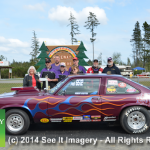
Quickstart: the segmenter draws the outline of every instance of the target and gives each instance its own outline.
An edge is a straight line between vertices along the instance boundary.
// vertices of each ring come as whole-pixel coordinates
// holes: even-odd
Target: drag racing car
[[[6,132],[13,135],[24,134],[28,129],[31,123],[44,123],[42,124],[51,123],[67,123],[82,122],[86,123],[91,122],[114,122],[119,121],[122,127],[126,132],[131,133],[142,133],[146,132],[149,128],[150,124],[150,89],[129,79],[119,75],[95,74],[86,74],[84,75],[76,75],[69,76],[62,81],[58,83],[55,87],[49,90],[45,90],[41,91],[34,87],[15,87],[11,89],[13,92],[0,95],[0,109],[5,109]]]

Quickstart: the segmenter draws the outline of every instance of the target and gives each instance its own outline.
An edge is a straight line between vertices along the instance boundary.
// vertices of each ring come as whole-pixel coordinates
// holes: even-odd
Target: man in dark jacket
[[[117,74],[121,75],[119,68],[115,66],[114,62],[113,64],[113,60],[110,56],[107,61],[108,63],[107,62],[107,67],[105,67],[102,73],[113,74]]]

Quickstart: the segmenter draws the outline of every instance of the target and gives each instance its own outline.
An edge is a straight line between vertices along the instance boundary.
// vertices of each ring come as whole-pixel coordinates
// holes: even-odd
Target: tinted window
[[[100,79],[95,79],[90,78],[86,79],[74,79],[72,80],[66,85],[58,92],[58,95],[61,95],[65,90],[65,95],[96,95],[98,94],[99,84]]]
[[[115,80],[109,79],[107,80],[106,93],[107,94],[132,94],[139,93],[139,91],[130,85],[126,83],[119,80]]]

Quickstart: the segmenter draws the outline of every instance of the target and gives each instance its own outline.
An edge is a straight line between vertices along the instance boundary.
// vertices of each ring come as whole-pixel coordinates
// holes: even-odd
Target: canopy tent
[[[135,68],[131,69],[133,70],[145,70],[145,68],[137,67]]]

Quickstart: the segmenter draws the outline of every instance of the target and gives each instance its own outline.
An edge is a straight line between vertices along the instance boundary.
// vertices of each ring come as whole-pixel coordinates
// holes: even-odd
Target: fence
[[[0,94],[7,92],[11,92],[11,88],[14,87],[22,87],[23,85],[23,78],[19,78],[15,79],[0,79]],[[129,76],[128,79],[130,79],[134,81],[144,85],[150,87],[150,76],[142,77],[141,77],[134,76],[130,78]]]

